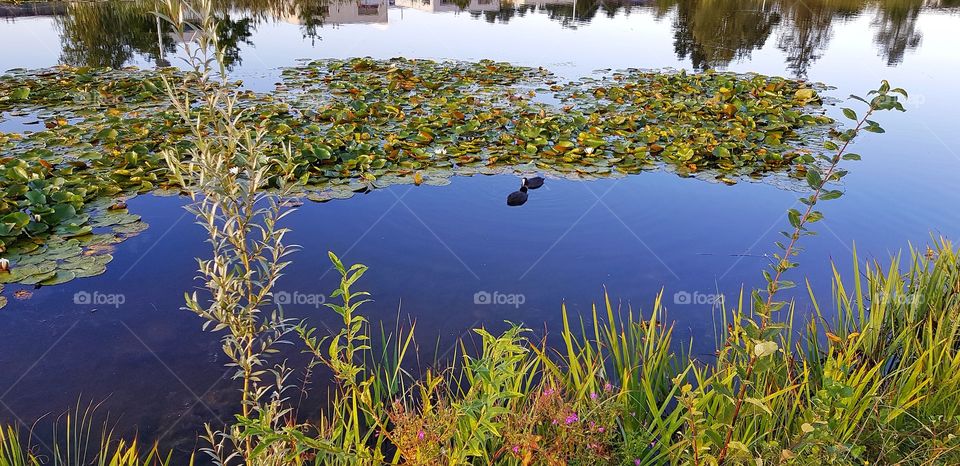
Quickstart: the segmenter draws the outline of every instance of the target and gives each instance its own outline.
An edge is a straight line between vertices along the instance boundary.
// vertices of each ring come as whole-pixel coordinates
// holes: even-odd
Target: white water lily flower
[[[443,147],[438,147],[440,148],[436,148],[434,151],[436,155],[446,155],[447,152],[445,148]]]

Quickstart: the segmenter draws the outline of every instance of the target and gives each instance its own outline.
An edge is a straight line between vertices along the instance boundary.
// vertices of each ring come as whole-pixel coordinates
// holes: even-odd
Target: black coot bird
[[[527,187],[523,185],[521,185],[520,191],[516,191],[508,195],[507,200],[507,206],[518,206],[522,205],[527,202],[528,198]]]
[[[539,176],[528,178],[522,178],[522,185],[530,189],[536,189],[541,187],[544,183],[544,178]]]

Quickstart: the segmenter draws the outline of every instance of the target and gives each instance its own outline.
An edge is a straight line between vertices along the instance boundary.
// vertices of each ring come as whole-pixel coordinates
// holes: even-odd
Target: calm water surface
[[[883,78],[909,90],[908,113],[880,117],[888,133],[862,138],[855,150],[865,156],[845,179],[846,196],[824,207],[826,219],[809,240],[794,279],[805,277],[824,295],[830,291],[830,260],[849,272],[854,241],[861,257],[884,260],[910,244],[928,243],[932,234],[960,238],[960,138],[956,78],[960,73],[960,6],[957,1],[750,0],[605,2],[560,0],[536,2],[398,0],[333,3],[244,1],[224,4],[223,38],[231,43],[232,73],[254,89],[268,90],[279,78],[279,69],[300,59],[362,56],[476,60],[488,58],[547,68],[571,78],[606,68],[713,68],[808,78],[828,84],[837,99],[873,88]],[[549,180],[521,208],[507,208],[503,198],[519,184],[513,176],[455,177],[447,187],[395,186],[343,201],[305,205],[290,218],[291,241],[303,246],[279,289],[302,302],[332,289],[337,279],[327,265],[326,250],[372,267],[361,283],[377,300],[364,311],[389,327],[415,320],[426,360],[446,355],[454,339],[478,324],[501,329],[507,319],[539,329],[557,329],[561,302],[574,313],[586,313],[606,288],[624,306],[647,309],[661,288],[681,341],[696,337],[695,350],[709,358],[716,314],[707,296],[720,292],[733,295],[743,286],[755,286],[797,193],[771,183],[743,182],[732,186],[652,172],[623,178],[594,181]],[[121,244],[105,275],[34,290],[30,300],[13,300],[0,314],[0,422],[32,423],[47,413],[60,413],[81,397],[103,403],[125,433],[134,431],[172,447],[191,447],[200,424],[228,417],[236,392],[226,380],[216,336],[200,332],[200,320],[181,309],[184,291],[196,287],[194,258],[208,255],[202,230],[183,212],[183,199],[142,196],[129,203],[151,226],[146,232]],[[177,62],[175,41],[157,28],[149,2],[108,2],[0,8],[0,69],[48,67],[57,64],[152,67]],[[123,294],[121,306],[75,305],[75,293]],[[327,311],[307,303],[287,306],[290,312],[319,324],[335,324]],[[484,293],[522,296],[520,304],[475,304]],[[0,124],[2,131],[29,131],[28,120],[10,119]],[[810,311],[809,299],[798,294],[800,312]],[[24,287],[7,286],[7,295]]]

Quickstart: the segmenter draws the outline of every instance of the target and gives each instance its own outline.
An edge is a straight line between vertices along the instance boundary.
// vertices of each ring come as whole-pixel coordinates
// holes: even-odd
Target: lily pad
[[[70,270],[57,270],[54,275],[46,279],[39,282],[40,285],[49,286],[65,283],[70,281],[76,278],[76,274]]]
[[[30,284],[25,282],[33,277],[40,276],[45,278],[56,271],[56,264],[51,262],[47,262],[39,264],[29,264],[20,266],[14,265],[8,272],[0,272],[0,283],[21,283]]]
[[[36,274],[28,277],[19,281],[19,283],[26,285],[36,285],[44,281],[55,278],[58,273],[56,270],[50,270],[52,271],[41,273]]]
[[[592,77],[563,82],[547,70],[485,60],[474,62],[356,58],[344,60],[316,60],[282,70],[282,84],[272,93],[239,92],[237,106],[245,110],[238,125],[263,128],[266,157],[281,157],[290,147],[307,199],[323,202],[394,184],[445,185],[452,176],[524,172],[532,167],[551,177],[578,179],[623,176],[657,168],[725,183],[772,174],[794,174],[809,141],[819,146],[832,120],[824,116],[818,87],[803,81],[752,74],[627,70],[602,72]],[[59,67],[43,70],[9,70],[0,80],[0,113],[31,115],[44,123],[34,133],[0,136],[0,246],[22,266],[54,263],[54,270],[18,276],[22,280],[59,282],[70,276],[58,267],[91,246],[113,244],[144,230],[148,225],[124,207],[137,194],[175,195],[181,192],[161,155],[166,148],[186,152],[191,146],[190,133],[165,97],[161,78],[182,82],[182,72],[173,68],[153,70]],[[75,277],[102,270],[100,266],[72,270]]]

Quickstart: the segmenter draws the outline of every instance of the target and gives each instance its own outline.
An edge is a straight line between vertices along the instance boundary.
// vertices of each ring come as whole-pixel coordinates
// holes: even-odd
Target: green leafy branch
[[[842,108],[844,117],[856,122],[855,126],[839,133],[836,138],[839,143],[829,140],[825,141],[824,148],[833,154],[826,153],[815,156],[808,154],[801,158],[806,168],[806,180],[813,193],[799,200],[807,206],[803,212],[793,208],[788,210],[788,218],[793,230],[781,233],[789,239],[789,243],[775,242],[784,253],[774,255],[774,261],[771,267],[772,271],[763,271],[767,283],[765,300],[758,289],[753,292],[754,309],[761,318],[756,333],[763,340],[748,342],[748,358],[745,369],[740,374],[740,384],[734,403],[732,417],[721,448],[717,456],[717,462],[722,463],[728,457],[733,436],[742,412],[750,381],[760,359],[776,352],[779,348],[776,342],[763,339],[771,325],[770,320],[773,313],[783,308],[788,303],[775,299],[778,292],[795,286],[793,282],[782,279],[783,274],[799,265],[791,259],[799,254],[798,242],[801,237],[815,234],[807,226],[823,219],[823,213],[815,208],[820,201],[833,200],[842,196],[842,191],[828,188],[829,183],[838,182],[849,172],[839,167],[842,161],[860,160],[860,155],[847,152],[848,147],[862,131],[884,133],[883,129],[876,121],[869,119],[875,112],[892,110],[905,111],[897,96],[908,98],[907,92],[901,88],[891,88],[887,81],[883,80],[878,88],[869,92],[870,100],[852,94],[850,98],[867,104],[868,108],[861,118],[852,108]]]

